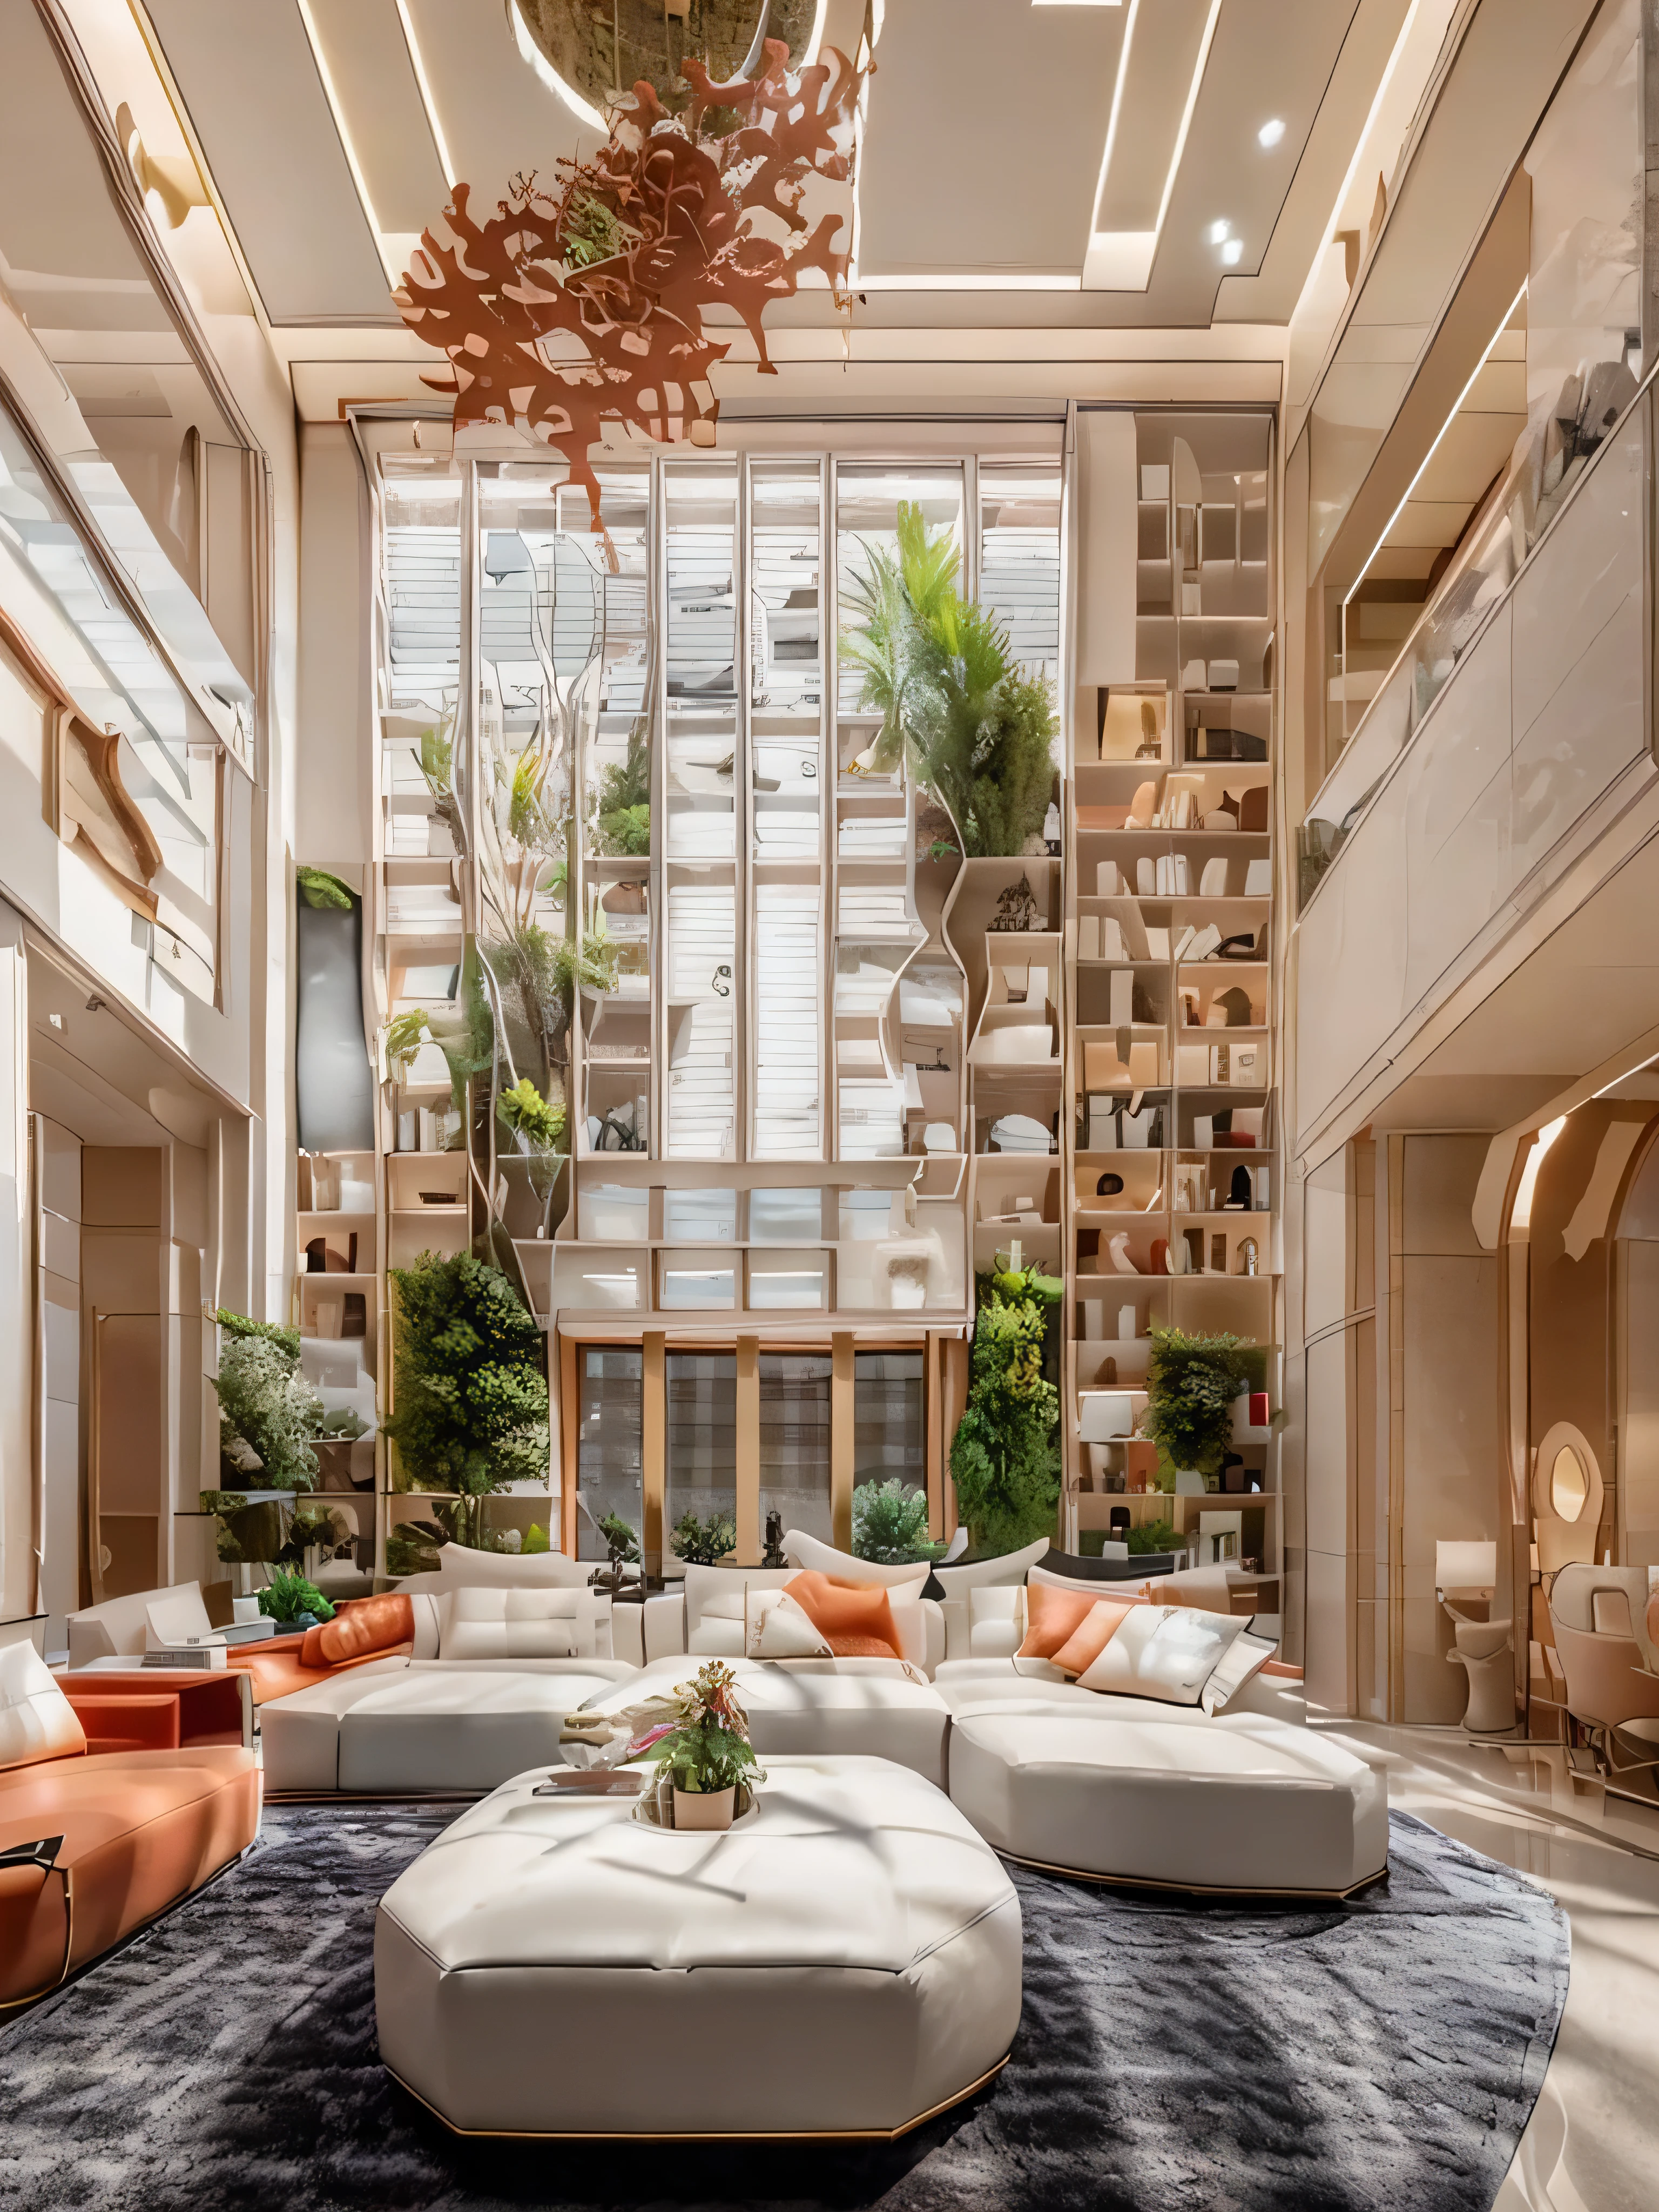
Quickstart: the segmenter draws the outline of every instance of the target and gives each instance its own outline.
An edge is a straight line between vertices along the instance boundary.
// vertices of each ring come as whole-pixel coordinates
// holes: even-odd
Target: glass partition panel
[[[610,544],[592,532],[586,491],[561,484],[556,504],[559,528],[551,647],[555,670],[564,689],[574,740],[583,747],[583,809],[588,851],[604,858],[646,858],[651,851],[651,652],[647,577],[648,472],[601,467],[598,471]],[[598,604],[598,642],[585,621],[580,562],[593,576]]]
[[[669,465],[663,469],[664,512],[667,856],[671,859],[734,859],[736,854],[737,641],[735,580],[738,483],[735,465]]]
[[[738,969],[735,892],[729,871],[686,872],[668,890],[667,1059],[667,1157],[733,1159],[737,1137],[735,1048]]]
[[[1060,676],[1060,476],[1058,468],[1036,469],[1028,465],[1016,467],[982,465],[979,473],[980,533],[980,602],[1006,629],[1014,656],[1024,670],[1057,687]]]
[[[771,1512],[781,1516],[784,1530],[799,1529],[828,1542],[832,1539],[830,1502],[830,1358],[827,1354],[762,1352],[758,1358],[760,1409],[760,1514],[763,1530]]]
[[[608,1547],[598,1525],[607,1514],[616,1513],[638,1534],[642,1527],[642,1354],[637,1348],[583,1346],[578,1352],[577,1556],[584,1559],[605,1559]]]
[[[715,1516],[735,1516],[736,1360],[732,1352],[669,1352],[666,1355],[666,1454],[664,1521],[665,1537],[687,1514],[703,1522]]]
[[[664,1237],[667,1241],[721,1243],[736,1242],[738,1194],[734,1189],[666,1189],[664,1194]]]
[[[756,884],[753,1156],[757,1158],[813,1158],[822,1154],[822,1023],[821,891],[817,883],[771,883],[763,878]]]
[[[926,1489],[926,1391],[923,1355],[919,1352],[871,1352],[854,1354],[854,1483],[897,1479],[914,1487]]]

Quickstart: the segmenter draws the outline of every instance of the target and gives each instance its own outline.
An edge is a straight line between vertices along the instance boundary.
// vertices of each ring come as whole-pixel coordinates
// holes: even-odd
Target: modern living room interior
[[[1655,734],[1659,12],[1615,0],[0,0],[0,2178],[37,2209],[659,2205],[1646,2212],[1659,2070],[1659,782]]]

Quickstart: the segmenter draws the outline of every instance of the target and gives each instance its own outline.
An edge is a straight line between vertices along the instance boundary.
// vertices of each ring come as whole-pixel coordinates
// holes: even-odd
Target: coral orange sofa
[[[164,1690],[127,1697],[100,1684],[86,1705],[100,1740],[136,1741],[165,1733],[176,1740],[170,1747],[90,1753],[82,1717],[29,1643],[0,1646],[0,2013],[42,1996],[230,1863],[255,1839],[259,1820],[259,1778],[253,1755],[237,1741],[179,1745],[185,1724],[179,1698],[170,1718],[157,1709]]]
[[[315,1686],[356,1666],[412,1654],[415,1637],[414,1609],[410,1597],[398,1592],[340,1601],[333,1620],[295,1635],[273,1637],[267,1641],[231,1650],[227,1668],[249,1674],[255,1707],[294,1692]]]

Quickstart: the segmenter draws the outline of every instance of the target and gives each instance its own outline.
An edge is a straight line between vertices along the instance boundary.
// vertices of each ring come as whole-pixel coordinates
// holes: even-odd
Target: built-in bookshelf
[[[1121,1434],[1121,1395],[1108,1413],[1103,1393],[1128,1394],[1132,1416],[1143,1411],[1152,1323],[1237,1334],[1263,1347],[1269,1405],[1279,1405],[1280,1322],[1277,1078],[1273,1060],[1275,698],[1269,513],[1272,422],[1267,415],[1156,412],[1137,416],[1135,669],[1077,696],[1066,791],[1066,1486],[1073,1540],[1083,1545],[1139,1522],[1168,1519],[1195,1537],[1200,1516],[1239,1512],[1224,1548],[1273,1576],[1282,1566],[1277,1450],[1271,1426],[1238,1430],[1224,1497],[1173,1497],[1150,1486],[1151,1448]]]

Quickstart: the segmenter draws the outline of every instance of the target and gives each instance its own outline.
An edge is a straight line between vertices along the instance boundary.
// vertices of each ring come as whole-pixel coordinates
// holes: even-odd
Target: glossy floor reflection
[[[1572,1960],[1570,1994],[1544,2092],[1493,2212],[1653,2212],[1659,2163],[1659,1809],[1621,1802],[1568,1779],[1561,1752],[1538,1744],[1474,1744],[1454,1730],[1342,1723],[1328,1730],[1389,1773],[1390,1802],[1530,1877],[1554,1894],[1571,1920]]]

